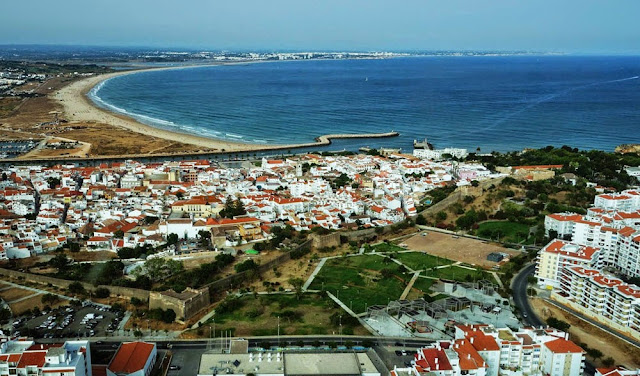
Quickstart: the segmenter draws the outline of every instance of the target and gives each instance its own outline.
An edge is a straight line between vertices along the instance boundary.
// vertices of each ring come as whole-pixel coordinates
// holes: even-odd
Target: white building
[[[155,363],[157,355],[156,345],[154,343],[140,342],[130,342],[121,344],[113,358],[107,367],[107,376],[149,376]]]
[[[549,376],[578,376],[583,374],[584,368],[585,354],[584,350],[570,341],[565,339],[560,338],[555,340],[544,343],[542,349],[542,373]]]
[[[599,321],[612,323],[621,327],[637,331],[640,336],[640,287],[627,284],[617,278],[606,275],[597,270],[578,267],[572,267],[564,270],[560,285],[556,293],[573,303],[582,307],[593,316],[597,317]]]
[[[584,246],[557,239],[552,241],[539,251],[536,268],[535,275],[538,280],[538,285],[542,288],[551,290],[558,287],[561,274],[564,269],[568,267],[578,266],[600,269],[600,250],[593,247]]]
[[[70,341],[60,344],[36,344],[32,340],[13,339],[5,339],[0,345],[0,375],[16,375],[20,376],[41,375],[82,376],[92,376],[90,347],[88,341]]]
[[[551,374],[566,376],[581,376],[584,365],[584,351],[568,339],[568,334],[551,328],[545,329],[523,328],[516,331],[506,328],[497,329],[490,325],[469,325],[457,324],[455,330],[455,341],[443,341],[419,350],[410,368],[394,368],[392,375],[406,374],[418,376],[428,374],[445,376],[476,375],[496,376],[506,374],[514,376]],[[560,370],[555,370],[557,364],[566,360],[566,365]]]

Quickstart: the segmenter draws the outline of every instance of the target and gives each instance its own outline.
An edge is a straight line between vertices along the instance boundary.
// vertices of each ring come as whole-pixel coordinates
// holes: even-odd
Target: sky
[[[57,44],[107,46],[141,46],[171,48],[246,50],[350,50],[354,51],[453,50],[519,50],[543,52],[640,54],[640,0],[337,0],[106,0],[26,0],[20,1],[3,1],[0,7],[0,44]]]

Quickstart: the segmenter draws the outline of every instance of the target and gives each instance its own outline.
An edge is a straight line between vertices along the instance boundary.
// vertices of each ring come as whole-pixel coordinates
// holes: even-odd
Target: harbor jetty
[[[251,153],[290,150],[330,145],[334,139],[354,139],[377,138],[384,138],[397,137],[401,133],[394,131],[382,133],[344,134],[329,134],[316,137],[314,142],[297,144],[279,145],[264,145],[264,147],[249,149],[251,150],[206,150],[187,152],[155,153],[151,154],[131,154],[109,155],[98,155],[83,157],[59,157],[61,156],[49,157],[25,158],[23,157],[0,159],[0,165],[27,164],[36,164],[40,163],[45,164],[71,162],[83,162],[91,164],[93,162],[113,162],[129,160],[138,160],[142,159],[147,160],[159,160],[163,158],[184,160],[195,157],[205,158],[223,155],[231,156],[238,155],[247,155]]]

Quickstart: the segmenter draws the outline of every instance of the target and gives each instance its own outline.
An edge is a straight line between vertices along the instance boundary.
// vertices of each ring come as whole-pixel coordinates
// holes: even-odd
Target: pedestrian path
[[[420,272],[415,272],[411,279],[407,285],[405,289],[400,297],[400,300],[404,300],[410,292],[415,282],[418,278],[420,276]]]
[[[21,285],[6,281],[0,281],[0,284],[10,285],[10,286],[21,289],[41,294],[50,294],[55,295],[63,299],[69,300],[73,300],[74,298],[64,295],[48,291],[35,288]]]
[[[30,299],[37,296],[42,295],[43,294],[38,292],[33,294],[32,294],[7,302],[9,304],[13,304],[26,300]]]

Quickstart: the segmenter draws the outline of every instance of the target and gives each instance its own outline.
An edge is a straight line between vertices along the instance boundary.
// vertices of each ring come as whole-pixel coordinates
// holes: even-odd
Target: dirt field
[[[14,315],[19,315],[26,311],[30,310],[37,306],[41,310],[44,306],[41,301],[42,295],[37,295],[32,298],[24,300],[14,304],[10,304],[11,309]],[[53,308],[58,307],[62,305],[66,305],[70,302],[67,300],[60,300],[60,301],[50,306]]]
[[[586,343],[591,348],[599,349],[605,355],[604,358],[611,356],[615,360],[615,364],[620,364],[632,369],[640,367],[640,349],[605,332],[598,328],[567,313],[548,303],[541,299],[532,299],[532,305],[538,316],[545,319],[552,316],[571,324],[569,331],[571,335],[570,339],[577,343]],[[595,364],[602,367],[601,360]]]
[[[34,294],[35,292],[28,290],[17,288],[8,288],[10,289],[0,291],[0,297],[6,301],[4,302],[9,302],[20,298]],[[8,285],[0,284],[0,288],[4,288]]]
[[[75,142],[75,140],[57,137],[54,137],[47,140],[46,143],[43,143],[29,152],[23,155],[22,158],[58,157],[84,157],[88,155],[92,145],[89,143],[80,142],[76,147],[67,149],[56,149],[46,148],[45,145],[53,144],[59,142]]]
[[[492,252],[498,252],[505,253],[516,256],[519,252],[497,245],[463,237],[455,238],[451,235],[437,232],[429,231],[427,236],[417,235],[402,241],[407,245],[409,249],[426,252],[430,254],[487,268],[493,267],[496,263],[486,260],[487,255]]]
[[[58,125],[37,126],[40,123],[53,121],[52,111],[59,111],[63,108],[47,95],[53,93],[63,86],[75,80],[68,78],[54,78],[40,85],[35,91],[43,96],[24,99],[18,105],[6,103],[7,110],[0,112],[0,140],[32,139],[41,139],[46,136],[54,136],[86,143],[91,148],[85,147],[78,153],[83,154],[87,152],[91,155],[112,155],[136,153],[145,154],[149,153],[191,151],[204,149],[200,147],[144,135],[102,124],[94,123],[62,123]],[[41,157],[51,153],[56,156],[55,151],[46,151]],[[60,151],[64,153],[71,151]]]

